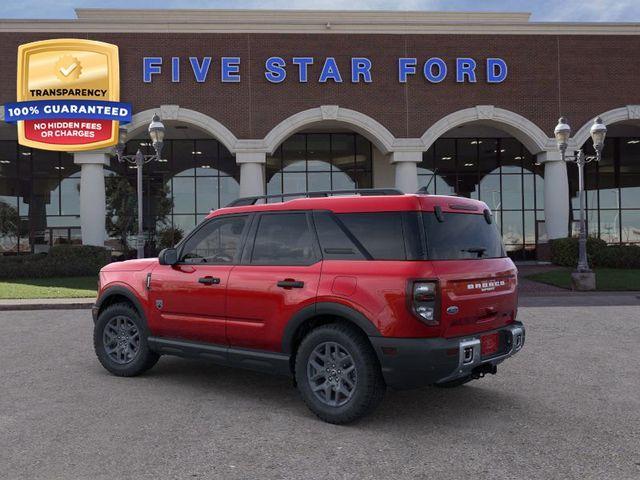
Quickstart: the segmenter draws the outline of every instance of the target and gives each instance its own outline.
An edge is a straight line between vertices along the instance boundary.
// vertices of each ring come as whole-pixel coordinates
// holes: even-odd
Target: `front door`
[[[280,351],[283,330],[293,314],[300,309],[315,302],[322,266],[319,248],[309,213],[300,212],[259,213],[249,233],[241,264],[232,269],[227,290],[227,338],[230,346],[275,351]]]
[[[184,339],[226,345],[225,320],[226,294],[230,272],[239,259],[242,237],[248,225],[248,215],[231,215],[208,220],[186,240],[179,252],[179,262],[174,266],[160,265],[153,270],[150,285],[150,291],[152,314],[152,329],[158,336]]]

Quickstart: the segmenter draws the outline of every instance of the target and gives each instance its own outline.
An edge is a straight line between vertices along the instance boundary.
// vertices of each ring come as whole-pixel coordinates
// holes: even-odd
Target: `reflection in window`
[[[78,243],[79,211],[79,166],[74,164],[72,155],[65,152],[57,152],[43,151],[20,146],[13,140],[0,141],[0,254],[12,253],[45,252],[53,245],[67,243]]]
[[[183,249],[182,254],[182,261],[188,263],[211,264],[232,264],[239,250],[241,237],[247,218],[246,216],[233,216],[226,218],[221,218],[212,220],[200,229],[188,240]]]
[[[428,186],[428,193],[448,195],[453,194],[470,198],[477,198],[485,202],[493,212],[496,223],[500,228],[506,248],[510,255],[522,258],[531,255],[544,232],[537,232],[537,218],[543,218],[543,170],[534,163],[535,159],[518,140],[511,138],[441,138],[424,154],[422,162],[418,166],[419,186]]]
[[[352,133],[304,133],[293,135],[282,144],[272,156],[267,157],[266,170],[266,194],[275,194],[327,190],[334,190],[372,187],[372,147],[370,142],[360,135]]]
[[[601,161],[589,163],[585,169],[585,189],[588,233],[610,243],[639,243],[637,216],[640,209],[640,138],[628,137],[607,137]],[[572,232],[577,235],[579,215],[578,176],[577,167],[573,163],[567,165],[571,203]],[[586,153],[593,152],[592,143],[590,139],[583,147]]]

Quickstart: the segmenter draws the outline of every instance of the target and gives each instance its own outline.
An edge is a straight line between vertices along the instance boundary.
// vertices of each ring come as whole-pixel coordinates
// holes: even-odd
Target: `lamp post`
[[[133,164],[137,170],[137,193],[138,215],[138,231],[136,240],[137,258],[144,258],[144,252],[143,215],[143,192],[142,171],[143,165],[151,161],[161,159],[161,154],[165,132],[165,127],[158,115],[154,114],[151,122],[148,127],[148,131],[155,153],[152,155],[144,155],[139,148],[135,155],[124,155],[127,130],[122,126],[119,131],[119,141],[115,148],[118,161]]]
[[[596,155],[585,155],[582,149],[569,156],[566,152],[571,132],[571,129],[567,122],[566,118],[561,117],[554,131],[557,144],[562,156],[562,161],[570,161],[576,163],[578,171],[580,214],[579,225],[579,257],[576,271],[572,276],[575,288],[581,290],[590,290],[595,288],[595,276],[589,267],[588,262],[586,245],[587,239],[585,212],[584,166],[593,161],[598,162],[600,161],[607,129],[600,117],[596,118],[590,130],[591,137]]]

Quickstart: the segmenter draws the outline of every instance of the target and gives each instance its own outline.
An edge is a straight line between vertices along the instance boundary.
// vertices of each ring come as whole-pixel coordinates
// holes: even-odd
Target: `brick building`
[[[145,227],[152,241],[167,226],[189,231],[206,213],[241,195],[362,187],[397,187],[409,193],[425,186],[430,193],[467,195],[485,201],[496,215],[508,251],[516,258],[534,258],[540,244],[575,232],[578,206],[576,166],[562,163],[552,133],[559,116],[566,116],[573,128],[570,148],[590,150],[589,126],[600,115],[609,129],[602,162],[586,168],[588,231],[610,243],[640,243],[640,68],[640,24],[598,23],[567,24],[530,22],[528,13],[472,13],[182,10],[152,11],[78,9],[74,20],[0,20],[0,104],[16,100],[16,48],[27,42],[55,38],[87,38],[119,45],[122,100],[132,103],[135,115],[129,129],[127,149],[149,149],[145,128],[156,111],[168,128],[162,162],[150,162],[144,169]],[[0,204],[5,212],[0,229],[0,252],[42,251],[59,242],[118,245],[105,229],[106,183],[125,177],[135,186],[135,169],[117,162],[109,152],[57,153],[18,146],[15,125],[0,125]],[[158,196],[170,198],[170,211],[158,212]]]

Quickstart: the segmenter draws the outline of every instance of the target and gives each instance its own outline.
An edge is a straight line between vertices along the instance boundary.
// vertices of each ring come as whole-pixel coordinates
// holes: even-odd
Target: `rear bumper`
[[[450,339],[411,339],[380,337],[369,337],[379,359],[383,375],[388,386],[398,389],[406,389],[447,382],[470,375],[489,371],[507,358],[517,353],[522,349],[525,339],[525,329],[522,323],[516,322],[506,327],[474,335]],[[502,349],[497,355],[482,358],[480,336],[493,332],[502,332],[503,338]]]

